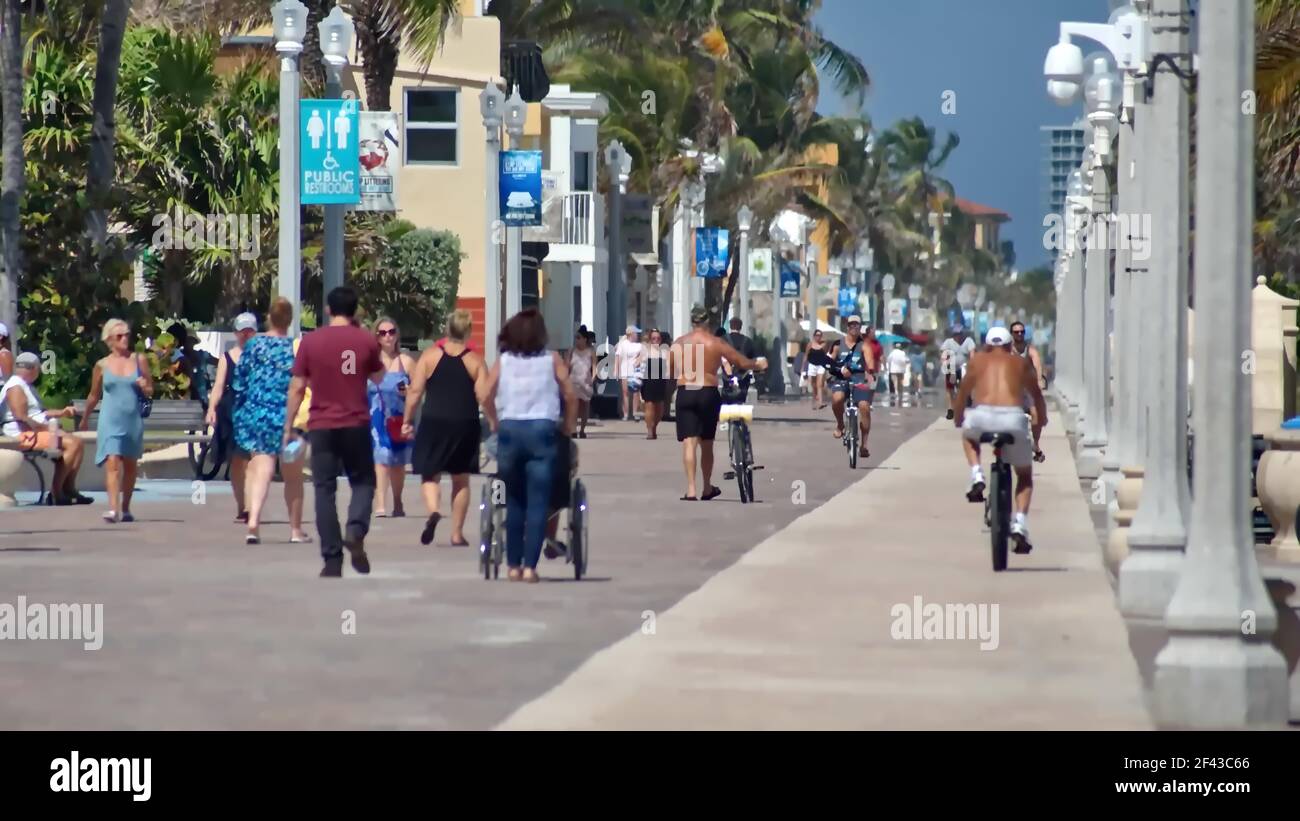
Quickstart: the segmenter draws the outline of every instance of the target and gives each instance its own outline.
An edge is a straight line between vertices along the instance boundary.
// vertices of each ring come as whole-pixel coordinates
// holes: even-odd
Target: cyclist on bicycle
[[[1002,459],[1014,468],[1017,478],[1011,534],[1017,553],[1028,553],[1032,549],[1027,530],[1027,515],[1032,495],[1032,440],[1022,400],[1026,393],[1032,398],[1039,419],[1046,425],[1047,417],[1045,401],[1033,366],[1011,350],[1012,337],[1006,327],[990,328],[986,338],[988,351],[972,356],[957,395],[955,424],[963,430],[963,447],[971,472],[971,483],[966,496],[970,502],[982,502],[986,483],[980,464],[980,435],[984,433],[1009,433],[1015,440],[1002,448]],[[967,414],[966,403],[967,397],[973,397],[974,405]]]
[[[862,334],[862,321],[858,315],[848,317],[846,337],[832,349],[834,366],[828,374],[832,398],[832,408],[837,424],[835,438],[841,438],[845,435],[844,418],[845,402],[851,393],[854,404],[858,407],[860,433],[859,456],[865,458],[870,455],[867,444],[871,421],[871,405],[874,394],[874,374],[878,365],[873,348]]]
[[[955,323],[952,329],[952,335],[942,343],[940,348],[941,358],[941,368],[945,378],[945,385],[950,407],[945,417],[950,420],[954,418],[957,391],[966,369],[970,355],[976,352],[976,342],[968,336],[962,323]]]

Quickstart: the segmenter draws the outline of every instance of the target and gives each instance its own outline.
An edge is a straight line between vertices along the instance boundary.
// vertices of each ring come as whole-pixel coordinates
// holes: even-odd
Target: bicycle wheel
[[[492,564],[493,527],[494,521],[491,500],[492,479],[490,477],[483,485],[480,504],[480,564],[485,580],[490,580],[491,576]]]
[[[587,569],[589,556],[588,531],[588,501],[585,486],[580,479],[575,481],[572,494],[569,523],[570,532],[568,545],[573,566],[575,580],[581,580]]]
[[[990,494],[992,509],[990,532],[991,536],[992,558],[994,572],[1002,572],[1007,568],[1009,531],[1011,510],[1011,493],[1009,469],[1005,464],[998,462],[992,466],[990,478],[991,483]]]
[[[742,430],[744,465],[743,473],[744,479],[745,495],[750,503],[756,501],[754,492],[753,477],[754,472],[752,466],[754,462],[751,437],[747,425]]]
[[[190,464],[196,479],[204,481],[209,481],[215,478],[221,470],[226,461],[227,444],[223,437],[218,436],[214,430],[213,436],[206,442],[199,443],[191,442],[188,446],[188,453]]]
[[[735,477],[737,482],[740,500],[742,504],[749,502],[745,481],[746,467],[744,463],[744,446],[742,426],[738,423],[734,423],[729,426],[729,451]]]
[[[858,425],[857,414],[854,412],[848,420],[849,427],[845,435],[846,446],[849,454],[849,464],[850,468],[855,470],[857,466],[859,450],[858,443],[859,430]]]

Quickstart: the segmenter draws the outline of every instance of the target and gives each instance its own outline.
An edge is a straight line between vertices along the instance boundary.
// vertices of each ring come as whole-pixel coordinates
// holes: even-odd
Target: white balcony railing
[[[561,195],[561,243],[577,245],[596,245],[597,234],[596,205],[591,192],[572,192]]]

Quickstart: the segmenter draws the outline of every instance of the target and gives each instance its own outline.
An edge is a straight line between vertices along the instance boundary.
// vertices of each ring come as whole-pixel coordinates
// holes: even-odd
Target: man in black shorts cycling
[[[677,382],[676,405],[676,424],[678,441],[683,443],[683,461],[687,479],[687,490],[682,500],[709,500],[721,495],[721,489],[711,484],[713,464],[713,448],[722,402],[718,386],[718,373],[725,359],[734,369],[764,371],[767,363],[763,358],[750,359],[730,345],[727,340],[709,331],[709,312],[702,306],[696,305],[691,312],[692,331],[675,340],[670,351],[668,366]],[[703,493],[696,495],[696,451],[698,447]]]
[[[834,436],[841,439],[844,435],[844,406],[850,394],[858,409],[860,434],[859,447],[859,456],[865,458],[869,456],[867,444],[871,421],[871,405],[874,395],[874,375],[877,365],[874,350],[861,333],[861,318],[855,315],[848,318],[846,337],[833,348],[832,356],[835,361],[834,367],[827,371],[832,398],[832,408],[837,424]]]

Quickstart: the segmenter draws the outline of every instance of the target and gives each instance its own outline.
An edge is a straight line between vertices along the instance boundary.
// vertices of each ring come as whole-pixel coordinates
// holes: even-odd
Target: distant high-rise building
[[[1043,202],[1044,214],[1061,214],[1064,208],[1069,176],[1081,164],[1085,148],[1084,122],[1080,120],[1070,125],[1060,126],[1040,126],[1043,137]],[[1055,259],[1057,249],[1049,249]]]

